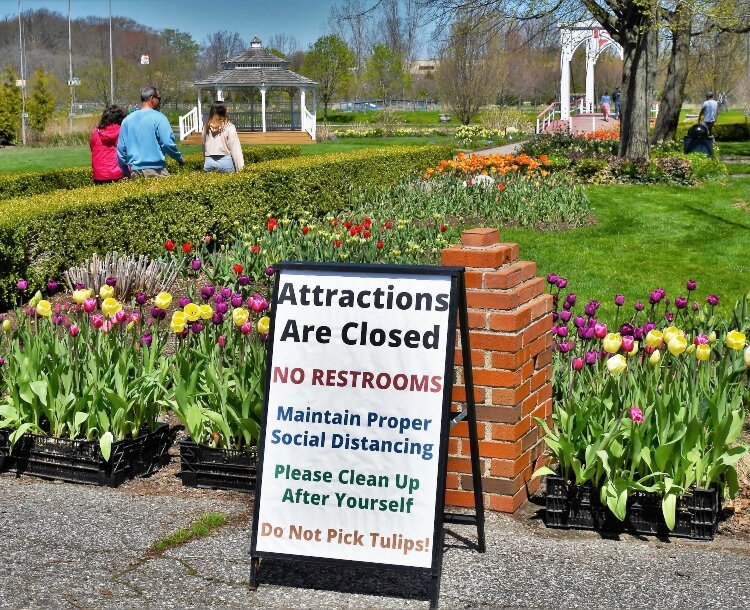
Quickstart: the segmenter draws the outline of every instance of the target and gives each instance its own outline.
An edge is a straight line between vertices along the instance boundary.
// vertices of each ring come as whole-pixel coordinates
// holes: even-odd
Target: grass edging
[[[225,525],[228,521],[227,515],[223,513],[206,513],[190,526],[186,528],[181,528],[155,542],[149,547],[148,554],[161,554],[170,549],[210,535],[215,530]]]

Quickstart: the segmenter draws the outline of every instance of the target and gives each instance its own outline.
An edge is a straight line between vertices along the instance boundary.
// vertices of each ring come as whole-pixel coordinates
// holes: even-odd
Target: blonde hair
[[[215,129],[219,128],[228,123],[229,123],[227,112],[227,107],[225,103],[220,101],[216,101],[211,104],[208,120],[204,127],[204,133],[208,133],[209,128],[213,127]]]

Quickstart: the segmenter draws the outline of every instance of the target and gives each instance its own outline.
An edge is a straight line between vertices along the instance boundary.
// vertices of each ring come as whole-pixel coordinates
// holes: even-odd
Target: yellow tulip
[[[99,295],[102,299],[106,299],[114,297],[114,287],[113,287],[106,284],[101,286],[99,293]]]
[[[622,339],[619,333],[609,333],[604,337],[603,342],[603,349],[607,352],[613,354],[618,352],[620,348],[622,343]]]
[[[257,331],[262,334],[263,333],[268,333],[270,326],[270,318],[267,316],[263,316],[258,320],[257,327]]]
[[[695,351],[696,347],[697,346],[693,343],[689,344],[686,350],[687,355],[688,354],[692,354]]]
[[[176,321],[173,319],[170,323],[170,330],[176,334],[181,333],[183,332],[185,328],[185,324],[184,323],[180,323]]]
[[[708,337],[709,341],[709,344],[712,344],[716,342],[717,338],[716,332],[712,330]]]
[[[189,319],[184,312],[180,311],[175,311],[172,315],[171,321],[178,324],[185,325]]]
[[[697,360],[701,361],[705,361],[709,359],[711,351],[711,347],[707,344],[700,344],[696,346],[695,353]]]
[[[672,339],[667,344],[668,349],[673,355],[677,356],[683,353],[687,347],[687,343],[686,339],[682,336],[678,335],[672,335]]]
[[[185,306],[184,311],[188,321],[193,322],[197,321],[201,317],[201,313],[200,308],[196,303],[190,303]]]
[[[649,358],[649,365],[653,367],[659,364],[661,357],[660,351],[656,348]]]
[[[172,302],[172,295],[167,292],[160,292],[155,298],[155,304],[158,308],[163,310],[168,309]]]
[[[740,350],[744,348],[746,343],[746,338],[744,334],[736,330],[733,330],[728,333],[725,340],[726,344],[730,349],[735,350]]]
[[[112,318],[116,313],[122,309],[122,305],[112,297],[104,299],[101,306],[102,312]]]
[[[50,302],[46,300],[40,300],[36,307],[36,313],[41,316],[46,317],[50,317],[52,312]]]
[[[72,295],[73,301],[77,304],[82,304],[86,299],[91,297],[93,293],[91,289],[81,289],[73,291]]]
[[[204,304],[199,306],[200,314],[201,319],[206,320],[211,319],[213,314],[213,310],[210,305]]]
[[[10,332],[12,327],[10,320],[5,319],[7,320],[3,320],[2,325],[3,330],[6,332]]]
[[[663,339],[664,343],[668,345],[672,338],[676,336],[684,336],[684,332],[676,327],[674,326],[670,326],[663,331]]]
[[[663,338],[663,334],[659,331],[655,329],[651,329],[648,333],[646,337],[646,343],[648,346],[656,348],[662,343]]]
[[[627,363],[623,355],[619,354],[613,356],[607,360],[607,368],[610,373],[614,375],[617,375],[623,372],[627,367]]]
[[[628,353],[629,358],[638,354],[639,345],[639,341],[634,341],[633,345],[633,349],[629,352]]]
[[[744,351],[743,356],[745,365],[750,368],[750,346],[748,346]]]
[[[232,315],[233,321],[236,326],[242,326],[249,318],[249,313],[247,309],[241,308],[237,308],[232,311]]]

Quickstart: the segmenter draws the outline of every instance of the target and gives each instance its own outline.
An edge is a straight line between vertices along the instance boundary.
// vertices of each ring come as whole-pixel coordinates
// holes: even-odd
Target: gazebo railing
[[[301,127],[301,120],[300,113],[296,111],[293,114],[288,111],[266,111],[266,131],[281,131],[299,130]],[[238,131],[262,131],[262,121],[261,110],[255,111],[240,111],[228,113],[229,118],[234,124]]]
[[[198,130],[198,114],[197,107],[193,107],[187,114],[179,117],[179,134],[180,140],[184,140],[190,134]]]
[[[302,110],[302,130],[306,132],[310,135],[311,139],[316,140],[316,116],[311,113],[304,107]]]

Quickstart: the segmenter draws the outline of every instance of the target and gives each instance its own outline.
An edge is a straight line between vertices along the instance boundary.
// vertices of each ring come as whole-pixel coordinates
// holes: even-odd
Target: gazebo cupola
[[[264,48],[260,39],[255,35],[246,50],[223,61],[219,71],[193,84],[198,90],[198,105],[180,120],[180,140],[184,139],[192,132],[202,130],[204,120],[201,104],[201,94],[206,91],[211,92],[215,100],[224,101],[226,92],[234,93],[229,112],[230,118],[239,132],[298,131],[308,132],[310,138],[315,139],[316,122],[315,117],[317,83],[290,70],[290,61]],[[289,108],[279,108],[279,92],[287,92]],[[306,92],[312,92],[312,111],[307,110]],[[271,109],[267,103],[267,95],[272,89],[275,95]],[[255,99],[260,92],[260,108],[256,109]],[[295,108],[295,97],[299,101]]]

